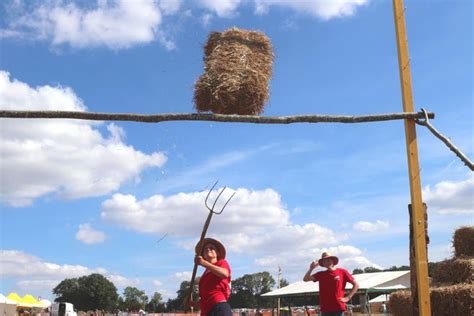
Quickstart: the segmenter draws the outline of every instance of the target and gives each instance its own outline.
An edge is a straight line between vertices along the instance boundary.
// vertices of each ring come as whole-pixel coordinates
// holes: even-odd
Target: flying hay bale
[[[455,232],[453,238],[453,244],[455,251],[455,257],[474,257],[474,226],[467,226],[459,228]]]
[[[434,283],[447,285],[450,284],[471,283],[474,281],[473,277],[474,269],[474,259],[454,258],[437,263],[436,267],[434,269],[432,278]]]
[[[388,306],[391,314],[395,316],[412,316],[413,314],[412,307],[411,292],[406,290],[401,290],[403,291],[398,291],[391,294],[388,302]]]
[[[432,315],[473,315],[474,307],[474,284],[463,284],[459,285],[456,285],[431,289],[431,299]]]
[[[195,108],[200,112],[210,111],[219,114],[259,115],[263,112],[264,105],[269,96],[269,83],[272,73],[273,53],[269,38],[261,32],[242,30],[234,27],[223,32],[212,32],[204,48],[205,56],[205,73],[196,81],[194,89],[194,100]]]

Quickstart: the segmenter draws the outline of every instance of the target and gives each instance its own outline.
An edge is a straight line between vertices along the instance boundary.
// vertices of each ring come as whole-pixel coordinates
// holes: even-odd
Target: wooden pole
[[[410,278],[411,287],[412,309],[412,315],[419,315],[418,291],[417,286],[416,261],[415,254],[415,243],[412,220],[413,216],[412,206],[409,203],[408,207],[410,224],[409,222],[410,245],[409,243],[410,261],[410,271],[411,269]],[[427,231],[428,227],[427,208],[426,204],[423,203],[423,214],[425,222],[425,237],[427,241],[427,244],[429,244],[429,237]]]
[[[276,287],[281,288],[281,268],[282,267],[278,266],[278,286]],[[281,305],[280,301],[280,297],[278,297],[277,302],[277,316],[280,316],[280,307],[281,309],[280,303]]]
[[[42,119],[73,119],[86,120],[109,121],[130,121],[146,123],[156,123],[168,121],[206,121],[269,124],[313,123],[360,123],[407,119],[423,119],[426,115],[422,112],[414,113],[405,113],[407,112],[395,113],[377,114],[356,116],[352,115],[320,115],[316,114],[285,116],[268,116],[246,115],[229,115],[205,113],[174,113],[152,114],[114,113],[83,112],[77,111],[42,111],[0,110],[0,118]],[[429,119],[434,118],[434,113],[427,113]]]
[[[414,235],[415,265],[416,280],[418,293],[419,315],[426,316],[431,316],[431,309],[429,289],[428,268],[425,229],[425,223],[423,213],[423,207],[417,143],[416,136],[416,122],[412,119],[404,119],[409,177],[411,201],[413,214],[412,221]],[[400,78],[402,94],[403,108],[404,112],[410,112],[414,110],[413,101],[411,77],[408,50],[403,0],[393,0],[393,5],[398,55]]]

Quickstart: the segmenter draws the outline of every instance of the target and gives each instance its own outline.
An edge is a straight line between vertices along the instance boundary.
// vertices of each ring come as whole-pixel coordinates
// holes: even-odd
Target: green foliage
[[[398,267],[397,266],[393,266],[387,269],[382,270],[374,267],[367,267],[363,269],[359,268],[355,268],[352,273],[353,275],[357,274],[366,273],[378,272],[393,271],[405,271],[410,270],[410,267],[408,266],[403,265]],[[429,268],[431,264],[433,264],[434,263],[429,263]]]
[[[166,303],[162,302],[162,296],[160,293],[156,292],[155,292],[149,302],[146,307],[146,311],[151,313],[164,312],[165,310],[165,304]]]
[[[289,284],[288,280],[287,280],[283,278],[280,280],[280,285],[279,287],[281,288],[289,285]]]
[[[131,311],[139,311],[140,309],[144,309],[148,302],[148,298],[145,293],[145,292],[138,289],[134,287],[127,287],[124,289],[123,298],[123,304],[124,310]]]
[[[410,270],[410,267],[408,266],[402,265],[404,266],[396,267],[398,266],[393,266],[389,268],[384,270],[385,271],[403,271]]]
[[[382,272],[383,270],[373,267],[368,267],[364,268],[364,273]]]
[[[355,268],[352,273],[353,275],[357,274],[361,274],[364,273],[364,270],[363,270],[359,268]]]
[[[61,282],[53,289],[53,293],[58,297],[54,300],[57,302],[68,302],[73,303],[76,309],[84,311],[93,310],[102,310],[110,312],[115,311],[118,305],[118,297],[117,290],[114,284],[103,276],[99,274],[91,274],[91,275],[78,278],[66,279]]]
[[[183,281],[180,286],[180,288],[177,292],[177,297],[174,299],[170,299],[167,301],[166,306],[167,311],[179,311],[184,310],[184,306],[183,305],[188,295],[190,287],[190,282],[188,281]],[[198,288],[198,286],[200,279],[199,277],[195,279],[195,280],[193,288],[193,292],[192,297],[195,301],[199,299]]]
[[[270,298],[261,297],[261,295],[270,291],[274,287],[276,283],[272,276],[267,271],[251,274],[247,274],[232,281],[232,293],[230,299],[230,305],[234,308],[249,308],[272,307],[272,299]]]

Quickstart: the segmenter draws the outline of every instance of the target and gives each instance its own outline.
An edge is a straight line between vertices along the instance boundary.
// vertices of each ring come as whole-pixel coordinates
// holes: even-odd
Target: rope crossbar
[[[417,119],[415,122],[420,125],[427,127],[432,133],[434,135],[444,143],[445,143],[448,148],[455,153],[457,157],[463,161],[466,166],[472,171],[474,171],[474,167],[473,162],[456,147],[451,141],[432,126],[429,121],[429,116],[425,109],[422,108],[421,110],[424,114],[424,120]]]
[[[76,119],[87,120],[110,121],[129,121],[149,123],[157,123],[167,121],[206,121],[269,124],[313,123],[358,123],[410,119],[422,119],[425,117],[423,112],[409,112],[354,116],[348,115],[305,115],[283,116],[267,116],[245,115],[228,115],[204,113],[176,113],[154,114],[149,115],[145,114],[113,113],[86,112],[70,111],[28,111],[6,110],[0,110],[0,118],[46,119]],[[428,113],[428,118],[435,118],[434,113]]]

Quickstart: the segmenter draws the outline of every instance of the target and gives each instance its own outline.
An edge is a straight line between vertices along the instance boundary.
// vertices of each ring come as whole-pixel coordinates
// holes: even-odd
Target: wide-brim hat
[[[338,257],[332,255],[328,252],[323,252],[320,259],[318,261],[319,265],[322,265],[322,260],[325,259],[329,258],[332,259],[334,265],[337,265],[339,261]]]
[[[195,247],[195,253],[201,255],[202,255],[202,247],[209,243],[213,244],[216,247],[218,255],[218,259],[225,259],[226,255],[226,250],[222,243],[215,239],[211,238],[207,238],[203,239],[202,243],[198,242]],[[201,253],[198,252],[201,250]]]

